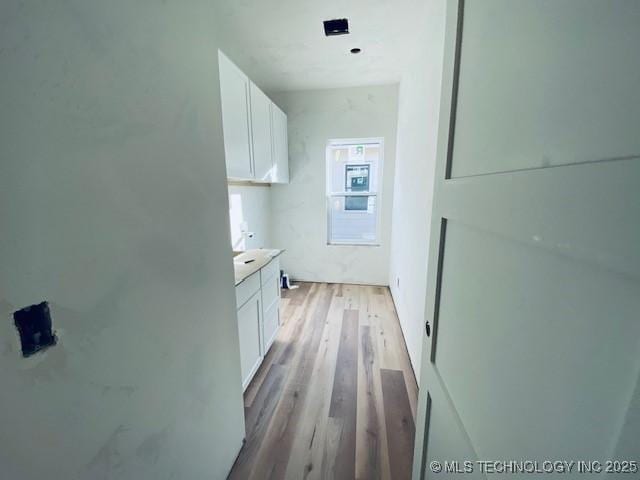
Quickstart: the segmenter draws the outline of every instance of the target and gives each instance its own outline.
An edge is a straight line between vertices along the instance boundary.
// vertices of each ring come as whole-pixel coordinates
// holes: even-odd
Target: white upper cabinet
[[[254,174],[251,151],[251,128],[249,110],[249,87],[250,83],[248,77],[229,60],[223,53],[219,52],[220,87],[223,122],[224,143],[228,178],[248,179],[253,178]]]
[[[259,182],[271,182],[271,174],[273,163],[272,155],[271,114],[271,100],[251,81],[250,87],[251,123],[253,155],[254,165],[254,179]]]
[[[224,140],[227,169],[227,177],[236,180],[243,180],[261,183],[289,183],[288,164],[287,117],[238,67],[219,51],[220,78]]]
[[[275,104],[271,102],[271,114],[273,158],[272,183],[289,183],[288,153],[287,120],[286,114]]]

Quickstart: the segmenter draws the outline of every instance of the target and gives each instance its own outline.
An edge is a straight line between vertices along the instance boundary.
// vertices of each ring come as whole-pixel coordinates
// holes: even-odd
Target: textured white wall
[[[424,21],[416,43],[418,47],[413,60],[403,76],[399,92],[398,127],[391,249],[389,283],[416,377],[419,382],[424,319],[428,253],[435,164],[444,40],[444,22],[445,0],[431,0],[424,5],[424,12],[420,13]]]
[[[290,185],[272,185],[272,235],[274,247],[287,249],[281,260],[282,267],[295,279],[302,280],[386,285],[389,277],[389,254],[397,114],[397,86],[381,86],[281,93],[273,96],[274,100],[288,115]],[[326,164],[325,151],[328,139],[384,137],[385,142],[382,196],[381,246],[343,246],[327,245],[326,181]]]
[[[277,248],[272,245],[271,232],[271,187],[265,186],[229,185],[231,231],[234,250],[243,250],[257,248]],[[253,238],[243,237],[241,233],[243,221],[247,223],[248,231],[254,233]]]
[[[241,445],[244,427],[228,216],[228,203],[222,143],[214,12],[207,2],[147,2],[113,1],[25,2],[6,0],[0,8],[0,226],[0,477],[10,479],[224,479]],[[22,359],[11,313],[18,308],[43,300],[50,301],[60,344],[30,359]]]

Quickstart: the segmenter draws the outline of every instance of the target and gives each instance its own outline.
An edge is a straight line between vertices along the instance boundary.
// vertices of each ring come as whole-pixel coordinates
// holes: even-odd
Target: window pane
[[[349,164],[345,166],[345,191],[347,192],[351,191],[356,192],[369,192],[370,165],[351,165]]]
[[[363,195],[353,196],[346,195],[329,197],[329,211],[330,243],[375,243],[377,227],[376,196]]]
[[[329,163],[327,193],[337,193],[355,191],[377,192],[378,186],[378,165],[380,153],[380,144],[366,144],[362,145],[329,145],[327,159]]]

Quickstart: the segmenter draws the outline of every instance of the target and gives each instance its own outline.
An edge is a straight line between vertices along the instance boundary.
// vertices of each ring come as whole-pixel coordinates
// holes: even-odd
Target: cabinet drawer
[[[279,276],[273,274],[262,286],[262,299],[263,305],[265,309],[270,307],[274,302],[280,298],[280,291]]]
[[[276,275],[279,282],[279,274],[280,270],[279,259],[275,258],[269,263],[261,269],[261,277],[263,286],[269,281],[273,275]]]
[[[236,286],[236,303],[238,309],[247,302],[260,288],[260,275],[258,271],[244,280],[243,282]]]

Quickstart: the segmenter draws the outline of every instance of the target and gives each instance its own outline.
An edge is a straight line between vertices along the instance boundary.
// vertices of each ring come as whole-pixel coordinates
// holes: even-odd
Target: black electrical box
[[[43,302],[39,304],[29,306],[17,311],[13,314],[15,325],[19,333],[21,344],[23,357],[28,357],[40,351],[57,343],[57,338],[52,329],[52,321],[49,306],[47,302]]]
[[[331,36],[349,34],[348,20],[346,18],[342,19],[337,19],[324,21],[324,30],[326,36]]]

